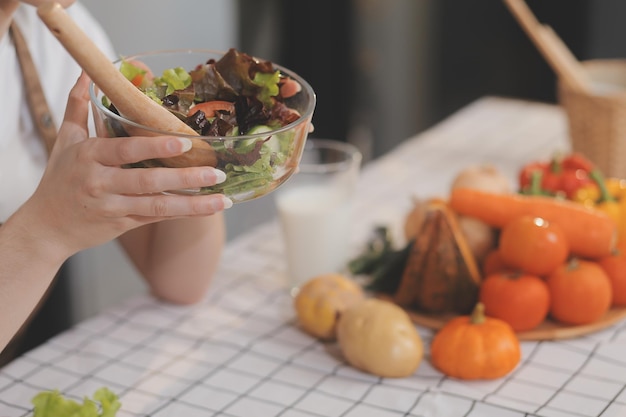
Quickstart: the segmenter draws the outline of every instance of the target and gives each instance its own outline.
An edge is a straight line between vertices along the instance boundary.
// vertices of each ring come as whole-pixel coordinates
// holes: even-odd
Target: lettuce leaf
[[[257,94],[257,99],[263,103],[266,106],[271,108],[273,104],[272,96],[273,98],[279,94],[279,88],[278,84],[280,80],[280,71],[276,71],[272,73],[265,73],[257,72],[254,77],[254,83],[261,87],[260,91]]]
[[[154,83],[157,84],[163,84],[167,86],[165,94],[166,95],[172,94],[175,90],[182,90],[191,85],[192,79],[190,75],[184,68],[180,67],[164,70],[161,77],[155,78]]]
[[[144,69],[140,68],[129,62],[123,59],[120,66],[120,71],[130,82],[134,79],[139,75],[144,75],[148,72]]]
[[[114,417],[121,406],[121,404],[116,394],[115,394],[105,387],[102,387],[95,392],[93,396],[93,400],[100,402],[101,410],[100,417]]]
[[[58,390],[40,392],[31,401],[34,406],[33,417],[114,417],[121,406],[117,396],[107,388],[104,387],[97,390],[94,394],[92,399],[85,397],[82,404],[70,399],[65,398]]]

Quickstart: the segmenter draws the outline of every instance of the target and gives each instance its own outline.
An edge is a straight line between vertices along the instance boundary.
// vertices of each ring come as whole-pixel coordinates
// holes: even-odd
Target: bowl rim
[[[220,141],[244,140],[266,138],[269,136],[290,130],[312,118],[317,99],[314,90],[306,80],[296,73],[282,66],[272,62],[273,67],[297,81],[306,92],[309,98],[304,112],[300,112],[300,117],[291,123],[274,130],[252,134],[229,136],[211,136],[193,135],[174,133],[177,137],[200,138],[205,140]],[[113,112],[104,106],[98,97],[95,89],[96,85],[93,81],[90,81],[89,88],[89,94],[91,103],[107,116],[125,124],[138,128],[153,132],[165,136],[172,135],[172,132],[164,131],[129,120]],[[183,48],[177,49],[153,50],[121,56],[112,62],[117,65],[123,60],[138,58],[144,56],[153,56],[165,54],[206,54],[223,56],[227,51],[199,48]],[[264,60],[251,55],[253,59],[264,61]]]

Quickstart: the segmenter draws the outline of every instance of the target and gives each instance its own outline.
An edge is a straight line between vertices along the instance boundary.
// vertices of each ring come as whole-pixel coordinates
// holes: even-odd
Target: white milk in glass
[[[278,195],[276,201],[285,239],[286,252],[288,259],[288,273],[292,286],[296,286],[317,275],[330,272],[339,272],[344,269],[347,261],[350,230],[351,202],[349,196],[337,190],[321,185],[302,185],[286,191]]]

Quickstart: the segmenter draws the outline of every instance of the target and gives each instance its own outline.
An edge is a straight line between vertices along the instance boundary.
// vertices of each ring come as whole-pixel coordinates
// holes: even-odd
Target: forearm
[[[0,228],[0,294],[0,348],[1,352],[29,316],[37,305],[46,291],[60,267],[67,258],[66,254],[59,252],[54,243],[41,238],[37,232],[37,225],[33,225],[29,220],[18,212]]]
[[[211,216],[172,220],[149,225],[130,231],[118,239],[139,271],[146,280],[154,295],[169,302],[187,304],[199,301],[207,291],[220,259],[225,239],[225,226],[222,212]]]

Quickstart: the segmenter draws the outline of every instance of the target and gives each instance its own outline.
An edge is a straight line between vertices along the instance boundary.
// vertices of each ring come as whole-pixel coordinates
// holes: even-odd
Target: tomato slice
[[[202,110],[207,118],[215,116],[215,111],[227,111],[231,113],[235,111],[234,103],[226,101],[216,100],[208,102],[199,103],[190,108],[189,112],[190,116]]]
[[[142,83],[144,78],[144,74],[137,74],[131,81],[131,83],[137,87],[140,87]]]

